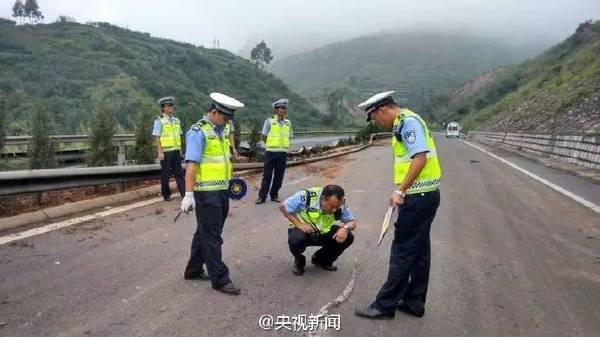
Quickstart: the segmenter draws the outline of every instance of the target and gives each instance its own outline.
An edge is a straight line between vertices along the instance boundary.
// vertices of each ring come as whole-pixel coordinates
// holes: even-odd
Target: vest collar
[[[279,120],[277,115],[274,115],[270,118],[273,119],[280,124],[284,124],[285,123],[287,119],[285,118],[281,120]]]
[[[173,115],[169,116],[165,114],[161,116],[163,117],[162,118],[166,119],[169,122],[173,122],[175,118],[175,116]]]
[[[219,134],[222,134],[224,130],[224,126],[220,126],[222,127],[216,125],[211,122],[207,115],[204,115],[202,119],[203,120],[204,120],[211,126],[213,130]]]
[[[321,199],[322,192],[322,188],[321,190],[317,195],[315,199],[316,201],[316,205],[314,209],[315,209],[322,213],[321,203],[320,199]]]

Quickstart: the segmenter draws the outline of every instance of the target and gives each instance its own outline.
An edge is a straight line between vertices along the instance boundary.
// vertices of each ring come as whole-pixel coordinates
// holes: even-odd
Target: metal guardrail
[[[574,164],[596,169],[600,169],[600,136],[570,135],[527,134],[523,133],[493,132],[476,132],[470,131],[468,137],[493,145],[504,145],[539,154],[546,155]]]
[[[50,141],[58,145],[57,153],[62,154],[74,151],[84,153],[89,149],[88,144],[90,140],[90,135],[54,135],[50,136]],[[5,145],[2,150],[2,154],[15,156],[21,156],[27,154],[28,148],[32,141],[32,136],[8,136],[5,141]],[[126,148],[135,145],[135,134],[114,134],[112,142],[116,148],[118,165],[126,165],[127,160],[126,155]],[[301,138],[305,136],[312,136],[333,134],[338,135],[342,134],[352,135],[358,132],[353,130],[344,130],[340,131],[330,130],[314,130],[310,131],[300,131],[294,132],[294,136]],[[241,132],[241,139],[247,138],[252,133],[248,132]],[[60,146],[68,144],[87,144],[82,146],[68,147]],[[78,156],[71,156],[76,160]]]
[[[150,164],[148,165],[112,166],[101,167],[25,170],[0,172],[0,196],[49,191],[80,187],[94,186],[108,184],[115,184],[150,179],[160,178],[160,164]],[[242,163],[234,165],[234,171],[262,167],[262,163]]]
[[[88,143],[91,136],[83,134],[84,135],[51,135],[50,140],[58,144],[77,143]],[[315,130],[311,131],[295,131],[293,135],[312,135],[335,134],[355,134],[358,130],[344,130],[340,131],[330,130]],[[32,141],[32,136],[7,136],[5,140],[5,146],[22,146],[29,145]],[[115,134],[113,137],[113,144],[119,144],[123,143],[134,144],[135,142],[135,134]],[[243,136],[249,136],[251,132],[239,132]]]
[[[148,165],[112,166],[102,167],[76,168],[47,169],[10,171],[0,172],[0,196],[51,191],[71,188],[123,183],[142,180],[160,178],[160,164],[150,164]],[[263,168],[264,163],[234,163],[234,171]],[[376,138],[388,137],[392,133],[379,133],[371,135],[369,145]],[[293,165],[298,163],[290,162],[289,164]]]

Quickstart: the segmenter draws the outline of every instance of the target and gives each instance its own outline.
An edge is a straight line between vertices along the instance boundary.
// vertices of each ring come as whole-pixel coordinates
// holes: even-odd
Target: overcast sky
[[[577,24],[588,19],[600,19],[600,0],[370,0],[195,0],[37,0],[41,10],[46,17],[45,22],[54,22],[59,15],[73,16],[78,22],[103,21],[139,31],[148,32],[155,36],[175,39],[209,47],[215,38],[220,39],[220,46],[236,53],[262,37],[279,45],[286,36],[293,36],[301,44],[307,36],[325,42],[353,37],[385,30],[422,28],[474,32],[523,39],[535,39],[554,42],[559,42],[575,30]],[[14,0],[0,0],[0,17],[11,17]]]

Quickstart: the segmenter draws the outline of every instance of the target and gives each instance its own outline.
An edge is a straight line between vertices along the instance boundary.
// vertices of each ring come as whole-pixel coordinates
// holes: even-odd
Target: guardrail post
[[[126,147],[124,143],[122,142],[121,141],[118,145],[117,163],[119,166],[123,166],[126,165]]]

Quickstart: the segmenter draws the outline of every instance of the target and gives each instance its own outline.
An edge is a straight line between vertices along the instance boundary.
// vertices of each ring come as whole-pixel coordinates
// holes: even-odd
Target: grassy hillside
[[[196,47],[190,44],[155,38],[146,33],[140,33],[102,23],[91,24],[63,23],[17,26],[12,21],[0,20],[0,90],[7,99],[8,134],[30,134],[29,118],[37,101],[42,101],[56,117],[57,133],[75,133],[86,132],[91,113],[96,105],[108,103],[113,108],[121,130],[132,130],[139,109],[153,109],[158,113],[156,98],[173,94],[178,98],[177,112],[187,127],[199,119],[209,106],[208,94],[213,91],[219,91],[240,99],[247,105],[237,116],[245,130],[260,123],[271,111],[271,102],[280,97],[287,97],[291,100],[290,115],[297,129],[316,127],[323,117],[308,101],[292,91],[280,80],[273,75],[256,69],[247,61],[225,50]]]
[[[494,74],[494,79],[470,94],[450,102],[447,106],[440,105],[436,107],[444,120],[461,120],[467,130],[481,128],[488,130],[568,133],[600,133],[600,56],[600,22],[587,22],[580,25],[572,36],[536,57],[519,65],[499,69]]]
[[[402,102],[418,110],[437,92],[444,92],[458,85],[478,73],[498,65],[509,64],[522,61],[533,53],[535,48],[512,47],[500,41],[469,36],[435,33],[406,33],[391,33],[367,36],[328,45],[309,52],[286,58],[273,64],[270,69],[293,88],[306,95],[321,108],[325,107],[330,94],[334,92],[343,92],[346,101],[354,105],[372,93],[390,89],[397,90]]]

